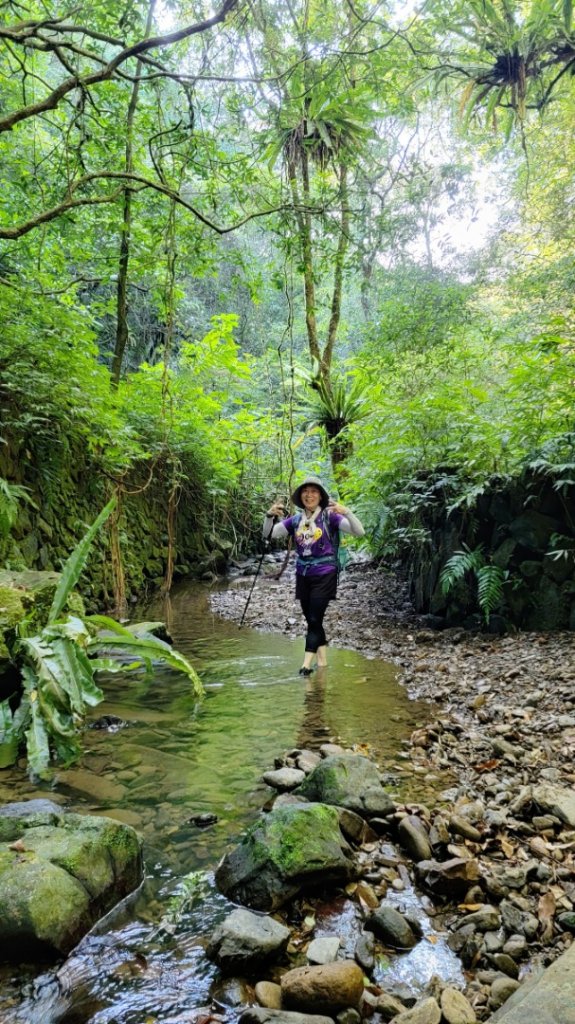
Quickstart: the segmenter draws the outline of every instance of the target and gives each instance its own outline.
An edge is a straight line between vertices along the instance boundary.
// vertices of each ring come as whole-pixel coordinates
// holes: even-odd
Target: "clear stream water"
[[[401,760],[402,744],[417,723],[427,721],[428,706],[410,701],[397,681],[395,667],[348,650],[331,648],[329,668],[305,681],[298,676],[302,644],[271,633],[259,633],[222,620],[210,611],[207,588],[181,583],[168,602],[157,599],[138,618],[166,620],[176,646],[195,663],[207,691],[203,701],[196,701],[183,677],[159,668],[152,681],[135,674],[110,676],[105,682],[106,699],[92,715],[117,715],[126,725],[116,731],[89,729],[85,738],[86,752],[81,764],[60,772],[52,785],[33,786],[19,769],[0,772],[0,803],[43,796],[82,812],[104,814],[135,826],[145,838],[146,880],[138,893],[99,924],[59,970],[34,964],[0,968],[0,1021],[23,1024],[182,1024],[197,1018],[197,1008],[208,1004],[214,994],[224,1004],[234,1000],[227,990],[215,991],[215,971],[203,954],[204,939],[230,906],[214,889],[212,871],[226,848],[253,821],[271,794],[260,777],[282,751],[296,747],[316,748],[330,738],[348,746],[360,744],[377,758],[396,795],[423,800],[439,783],[408,774]],[[199,871],[201,898],[191,902],[180,916],[173,914],[174,898],[183,891],[182,877]],[[191,816],[207,812],[217,815],[217,823],[203,830],[190,823]],[[338,920],[329,920],[323,930],[338,930]],[[337,911],[341,927],[350,907]],[[440,953],[431,943],[427,952]]]

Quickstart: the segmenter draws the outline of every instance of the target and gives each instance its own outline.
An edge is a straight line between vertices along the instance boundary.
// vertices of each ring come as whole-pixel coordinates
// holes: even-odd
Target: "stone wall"
[[[473,550],[482,545],[487,563],[498,566],[509,574],[504,586],[504,602],[499,615],[493,616],[492,629],[511,625],[528,630],[575,629],[575,485],[558,488],[549,476],[527,471],[518,478],[491,478],[469,509],[447,512],[454,497],[449,485],[449,475],[440,476],[427,487],[426,500],[420,503],[419,523],[425,530],[428,539],[405,553],[403,560],[408,570],[413,601],[417,610],[431,615],[433,625],[480,624],[475,582],[472,577],[457,584],[448,595],[443,594],[439,582],[441,570],[450,556],[465,545]],[[555,558],[549,552],[562,548],[572,552],[567,557]]]
[[[40,475],[37,465],[4,449],[0,453],[0,476],[28,488],[31,501],[20,501],[18,518],[9,537],[0,543],[0,567],[16,570],[33,569],[46,571],[59,570],[81,537],[111,496],[110,484],[84,452],[76,452],[64,471],[58,463],[51,474],[50,467],[44,464]],[[169,486],[157,471],[152,483],[148,484],[148,466],[143,466],[126,481],[118,532],[128,599],[142,596],[146,591],[160,585],[165,575],[168,556],[167,518]],[[200,577],[223,569],[233,544],[222,531],[222,536],[213,536],[204,506],[184,490],[177,509],[175,577],[190,574]],[[114,591],[109,521],[95,542],[79,587],[89,609],[112,608]]]

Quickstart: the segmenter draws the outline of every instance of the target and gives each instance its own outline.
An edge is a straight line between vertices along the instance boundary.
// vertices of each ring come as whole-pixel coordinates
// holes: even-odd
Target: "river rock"
[[[216,883],[221,892],[230,899],[256,909],[273,911],[304,888],[331,882],[347,882],[356,876],[357,870],[351,849],[339,829],[339,814],[337,808],[318,803],[289,805],[276,808],[258,820],[248,831],[235,849],[225,855],[215,871]]]
[[[309,800],[335,805],[349,809],[367,818],[381,816],[391,813],[395,810],[395,804],[383,788],[379,772],[374,763],[362,756],[346,754],[328,756],[315,767],[297,789],[297,793],[303,795]]]
[[[485,904],[477,910],[467,915],[462,921],[459,927],[472,925],[475,930],[483,932],[493,931],[499,928],[501,924],[501,916],[496,908],[488,904]]]
[[[238,1024],[334,1024],[333,1018],[325,1016],[308,1014],[297,1012],[291,1012],[281,1009],[276,1009],[253,1006],[246,1008],[240,1016]]]
[[[388,905],[382,905],[376,910],[370,914],[365,924],[365,929],[373,932],[388,945],[398,949],[409,949],[416,945],[418,939],[406,918],[397,910],[393,907]]]
[[[313,1012],[336,1013],[348,1007],[358,1007],[364,990],[363,974],[359,966],[351,961],[340,961],[319,966],[308,966],[296,968],[283,975],[281,980],[282,1004],[291,1009]]]
[[[0,957],[6,960],[52,956],[68,952],[104,913],[139,885],[142,877],[141,841],[134,829],[108,818],[37,810],[27,817],[25,804],[16,813],[10,804],[0,818],[0,892]]]
[[[490,1009],[496,1010],[503,1005],[506,1001],[520,986],[519,982],[507,976],[499,976],[492,982],[490,992],[488,1003]]]
[[[369,974],[373,969],[375,965],[375,939],[373,933],[364,931],[358,937],[355,945],[354,956],[359,965]]]
[[[324,936],[314,939],[309,946],[307,952],[307,958],[310,964],[320,965],[335,962],[341,942],[339,936]]]
[[[571,828],[575,828],[575,794],[573,790],[549,783],[542,783],[532,787],[532,797],[533,801],[541,811],[554,815]]]
[[[283,792],[292,790],[304,780],[305,776],[305,772],[296,768],[284,767],[279,769],[265,772],[262,777],[264,782],[271,787]]]
[[[255,995],[260,1006],[271,1009],[281,1009],[282,997],[280,985],[267,981],[259,981],[255,987]]]
[[[475,1024],[477,1018],[473,1008],[465,996],[459,991],[452,987],[448,986],[441,991],[440,1001],[441,1011],[446,1024]]]
[[[383,991],[377,998],[375,1009],[384,1022],[388,1022],[395,1018],[400,1013],[404,1011],[406,1007],[400,1000],[390,993]]]
[[[478,881],[481,876],[478,862],[473,858],[466,859],[458,857],[454,857],[447,861],[441,862],[430,860],[417,863],[416,871],[425,886],[435,894],[453,897],[464,895],[471,883]]]
[[[400,843],[414,861],[422,861],[432,859],[432,850],[427,830],[420,818],[415,815],[407,815],[399,821],[398,831],[398,835]]]
[[[239,970],[272,960],[285,950],[290,937],[290,930],[272,918],[256,914],[246,909],[238,908],[231,913],[217,928],[207,946],[206,951],[208,958],[217,963],[222,970],[229,971]]]
[[[508,932],[522,934],[528,940],[534,939],[539,929],[539,919],[534,915],[527,911],[523,911],[509,900],[503,900],[500,905],[500,910],[504,926]]]
[[[416,1004],[415,1006],[400,1013],[392,1019],[392,1024],[440,1024],[441,1016],[441,1010],[435,998],[429,997]]]

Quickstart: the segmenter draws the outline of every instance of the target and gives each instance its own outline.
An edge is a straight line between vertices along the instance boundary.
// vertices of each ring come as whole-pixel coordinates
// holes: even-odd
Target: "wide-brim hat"
[[[291,499],[294,505],[300,508],[304,508],[301,493],[302,489],[309,485],[317,487],[320,492],[320,507],[327,508],[329,501],[329,494],[325,487],[319,478],[314,475],[310,475],[303,480],[297,487],[292,494]]]

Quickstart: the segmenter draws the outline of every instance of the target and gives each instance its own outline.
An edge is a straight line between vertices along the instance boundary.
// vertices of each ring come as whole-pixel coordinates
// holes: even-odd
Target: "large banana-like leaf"
[[[37,700],[37,691],[32,689],[29,694],[31,718],[30,726],[26,731],[28,763],[32,774],[45,779],[49,773],[50,753],[48,732]]]
[[[154,660],[161,660],[170,667],[185,674],[191,682],[196,695],[200,697],[203,693],[203,686],[195,670],[185,657],[178,652],[173,650],[170,645],[157,638],[136,638],[127,632],[126,636],[118,635],[95,638],[89,641],[88,650],[96,652],[102,648],[114,650],[121,654],[126,654],[143,662]]]
[[[14,728],[13,717],[8,699],[0,703],[0,768],[4,768],[14,764],[17,758],[20,738]]]
[[[100,513],[68,558],[63,568],[61,578],[58,584],[48,618],[48,623],[53,623],[60,615],[72,590],[76,584],[85,565],[91,545],[98,531],[116,506],[116,499],[112,498]]]

